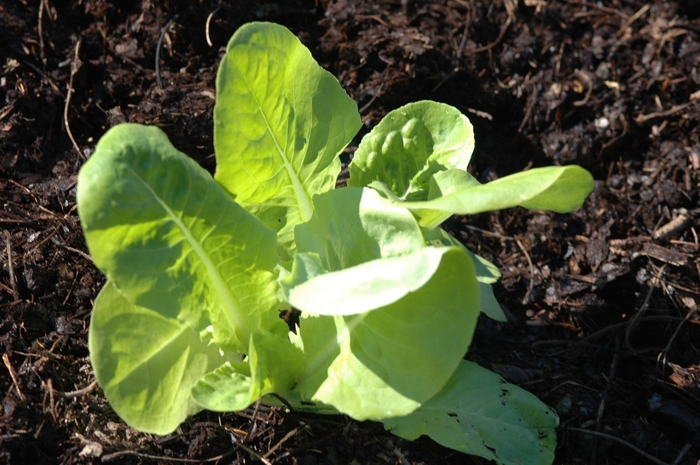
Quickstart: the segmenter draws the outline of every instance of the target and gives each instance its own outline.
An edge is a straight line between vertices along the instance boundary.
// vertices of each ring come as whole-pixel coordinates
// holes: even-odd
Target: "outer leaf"
[[[297,224],[310,220],[313,211],[312,196],[333,189],[341,167],[338,156],[360,128],[361,122],[356,105],[340,86],[336,78],[318,66],[306,47],[284,27],[269,23],[250,23],[241,27],[230,40],[217,77],[217,100],[214,112],[214,140],[218,163],[216,178],[228,191],[235,195],[238,202],[254,213],[266,224],[279,232],[280,242],[287,254],[293,251],[293,229]]]
[[[430,180],[435,173],[452,168],[466,170],[474,148],[474,140],[473,129],[468,119],[452,106],[430,101],[422,101],[409,104],[391,112],[367,135],[363,139],[355,154],[351,164],[349,186],[366,186],[375,181],[381,181],[402,200],[426,200],[428,195]]]
[[[477,455],[504,465],[539,465],[552,463],[556,446],[556,430],[559,420],[555,412],[530,393],[505,381],[496,374],[468,361],[463,361],[449,382],[441,392],[410,415],[403,417],[386,419],[382,423],[393,433],[411,441],[422,435],[427,435],[437,442],[447,447],[470,454]]]
[[[110,129],[99,142],[95,153],[79,172],[77,201],[83,229],[94,261],[131,303],[156,311],[167,318],[175,318],[200,332],[212,324],[214,340],[224,350],[246,352],[250,333],[271,331],[286,334],[285,326],[277,316],[275,293],[277,286],[272,273],[277,262],[275,233],[234,202],[206,171],[171,145],[164,133],[157,128],[126,124]]]
[[[474,214],[483,212],[520,206],[531,209],[550,210],[561,213],[572,211],[580,207],[587,196],[594,189],[594,181],[590,173],[581,167],[573,165],[564,167],[553,167],[537,168],[507,176],[486,184],[480,185],[467,184],[457,188],[450,189],[447,194],[427,201],[405,202],[400,204],[411,210],[436,210],[453,214]]]
[[[445,231],[440,228],[436,228],[425,234],[426,240],[433,245],[442,246],[455,246],[460,248],[466,252],[470,257],[475,266],[476,272],[476,277],[479,283],[480,305],[480,310],[490,318],[504,323],[507,319],[502,309],[496,299],[491,284],[495,283],[502,276],[497,267],[484,258],[471,252],[460,242]]]
[[[89,345],[92,364],[97,378],[113,408],[126,423],[138,430],[158,434],[171,433],[187,416],[202,410],[191,397],[190,389],[200,377],[230,359],[220,355],[219,350],[215,345],[207,345],[200,341],[199,334],[187,325],[148,309],[133,305],[118,292],[112,282],[107,282],[95,302],[89,333]]]
[[[469,346],[478,314],[478,288],[471,259],[459,248],[428,249],[443,254],[439,266],[428,282],[391,304],[360,315],[308,318],[302,321],[300,330],[307,362],[306,368],[296,388],[304,398],[330,405],[358,420],[372,419],[379,420],[392,416],[408,414],[439,391],[451,376]],[[338,287],[334,286],[319,291],[330,298]],[[335,310],[330,306],[327,312],[331,313]]]
[[[274,335],[261,335],[254,334],[251,338],[248,352],[248,361],[246,365],[226,363],[213,372],[208,374],[196,383],[192,390],[193,397],[204,408],[214,411],[236,411],[245,409],[265,394],[274,393],[284,393],[291,389],[303,363],[303,353],[291,344],[287,338]]]

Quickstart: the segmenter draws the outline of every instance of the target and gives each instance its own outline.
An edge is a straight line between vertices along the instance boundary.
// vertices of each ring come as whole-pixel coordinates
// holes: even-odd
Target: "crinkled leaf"
[[[428,281],[389,305],[356,315],[331,317],[323,316],[306,318],[299,324],[306,357],[306,368],[296,388],[304,398],[330,405],[358,420],[370,419],[379,420],[391,416],[408,414],[439,391],[451,376],[469,346],[478,315],[479,303],[478,287],[472,262],[462,250],[453,247],[423,249],[442,256],[439,265]],[[317,289],[331,300],[326,313],[336,313],[334,294],[342,290],[338,282],[323,289]],[[324,276],[338,275],[343,272],[336,272]],[[324,310],[319,307],[310,311]]]
[[[279,233],[281,250],[286,260],[293,251],[293,230],[295,225],[310,220],[313,211],[312,200],[313,195],[333,189],[341,167],[338,156],[361,127],[361,122],[356,104],[341,87],[336,78],[317,64],[306,47],[285,27],[269,23],[250,23],[241,27],[231,39],[219,68],[217,79],[217,99],[214,112],[214,141],[218,165],[215,177],[240,203]]]
[[[532,394],[514,385],[508,383],[494,373],[468,361],[463,361],[442,391],[408,416],[386,419],[382,422],[392,433],[409,440],[414,440],[422,435],[427,435],[442,445],[456,450],[486,458],[502,465],[540,465],[552,463],[556,446],[556,428],[559,422],[556,413]]]
[[[132,304],[120,294],[112,283],[108,282],[101,291],[94,305],[89,333],[89,348],[95,375],[112,407],[125,422],[138,430],[158,434],[167,434],[175,430],[186,417],[202,410],[191,397],[190,390],[199,378],[231,358],[222,356],[215,345],[207,345],[200,340],[199,334],[188,325],[145,308]]]
[[[457,186],[444,186],[444,195],[425,201],[400,202],[401,205],[413,211],[435,210],[452,214],[472,214],[520,206],[531,209],[551,210],[560,213],[570,212],[580,207],[585,199],[594,187],[594,181],[590,173],[581,167],[573,166],[537,168],[507,176],[485,184],[464,183]],[[450,178],[451,182],[457,178]]]
[[[387,114],[373,130],[363,138],[349,167],[350,173],[349,186],[367,186],[376,181],[382,182],[398,197],[403,200],[427,200],[430,188],[430,180],[435,173],[452,168],[466,170],[474,148],[474,140],[473,129],[468,119],[455,108],[445,104],[429,101],[421,101],[408,104]]]
[[[303,362],[303,353],[285,337],[253,334],[248,352],[247,365],[227,363],[200,379],[193,387],[192,394],[197,403],[209,410],[222,412],[243,410],[265,394],[276,393],[284,393],[292,388]]]
[[[82,227],[95,264],[105,273],[128,301],[189,325],[199,332],[212,325],[214,341],[225,350],[244,352],[248,349],[248,337],[253,332],[274,332],[286,334],[285,326],[277,316],[276,284],[273,274],[277,262],[275,233],[241,207],[195,162],[175,149],[160,129],[132,124],[123,124],[113,128],[101,138],[93,155],[80,171],[77,198]]]

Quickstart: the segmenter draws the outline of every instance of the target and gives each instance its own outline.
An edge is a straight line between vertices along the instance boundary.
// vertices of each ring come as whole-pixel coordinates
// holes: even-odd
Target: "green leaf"
[[[472,262],[462,250],[453,248],[425,248],[415,253],[425,257],[442,257],[429,279],[392,303],[368,312],[355,315],[309,317],[301,321],[300,332],[306,357],[306,366],[297,388],[303,398],[330,405],[358,420],[380,420],[387,417],[408,414],[439,391],[451,376],[469,346],[478,315],[479,295]],[[342,280],[343,271],[323,275],[340,279],[317,289],[329,302],[325,310],[322,305],[311,308],[311,312],[337,314],[345,311],[334,296],[338,291],[361,304],[371,301],[362,295],[345,294],[343,288],[353,284]],[[363,290],[367,295],[386,292],[379,288]],[[386,267],[387,277],[395,269]],[[383,259],[376,262],[389,262],[397,259]],[[304,306],[297,306],[304,312]]]
[[[186,417],[202,410],[191,397],[190,390],[199,378],[232,358],[222,356],[216,346],[201,342],[199,334],[187,325],[148,309],[132,304],[120,294],[112,283],[108,281],[95,301],[89,332],[89,346],[92,363],[96,377],[115,412],[129,425],[141,431],[157,434],[167,434],[175,430]]]
[[[531,209],[551,210],[560,213],[570,212],[580,207],[594,187],[594,181],[590,173],[581,167],[573,165],[564,167],[553,167],[537,168],[507,176],[480,186],[462,179],[457,186],[444,185],[440,187],[445,194],[427,201],[402,202],[401,205],[413,211],[434,210],[452,214],[472,214],[520,206]],[[458,178],[449,178],[453,181]]]
[[[314,197],[315,212],[310,221],[297,227],[295,232],[298,252],[318,253],[325,269],[329,271],[337,271],[375,259],[401,256],[424,247],[425,243],[420,229],[413,215],[406,209],[382,198],[376,191],[366,188],[342,188]]]
[[[212,325],[214,341],[224,350],[246,352],[251,332],[270,332],[286,334],[285,324],[278,319],[276,294],[277,288],[273,273],[277,262],[275,233],[242,208],[195,162],[175,149],[162,131],[154,127],[126,124],[114,127],[101,138],[93,155],[79,172],[77,202],[85,237],[95,263],[109,278],[130,303],[156,311],[166,318],[174,318],[200,332]]]
[[[352,315],[366,312],[389,305],[420,289],[432,279],[441,264],[444,255],[448,249],[444,248],[423,248],[409,255],[397,257],[373,260],[344,270],[317,275],[320,271],[318,266],[310,267],[309,262],[316,263],[312,255],[298,253],[299,266],[296,257],[291,277],[296,286],[287,286],[289,290],[287,297],[292,306],[315,315]],[[470,274],[464,280],[473,278]],[[305,280],[297,278],[301,274]]]
[[[481,185],[473,176],[466,171],[459,169],[449,169],[435,174],[431,179],[427,200],[432,200],[449,194],[459,189],[466,189]],[[447,219],[452,216],[452,212],[446,211],[426,209],[413,209],[411,210],[418,220],[421,227],[428,230],[436,228]],[[380,183],[376,182],[371,186],[377,188]]]
[[[285,260],[294,252],[293,230],[296,225],[309,220],[313,212],[312,199],[314,195],[333,189],[341,167],[338,156],[361,127],[361,122],[356,104],[339,85],[337,79],[317,64],[306,47],[287,28],[269,23],[250,23],[241,27],[231,39],[219,68],[217,79],[217,99],[214,112],[214,141],[218,165],[215,178],[246,208],[279,233],[281,252]]]
[[[311,220],[297,227],[296,238],[298,249],[291,275],[281,281],[287,299],[294,306],[312,314],[333,315],[348,315],[366,312],[392,303],[421,287],[432,277],[441,262],[444,251],[426,247],[422,233],[415,219],[407,209],[393,205],[372,189],[346,188],[325,193],[314,198],[315,212]]]
[[[288,339],[275,335],[261,335],[254,334],[251,338],[247,364],[238,364],[226,363],[198,381],[192,389],[192,396],[201,406],[209,410],[222,412],[243,410],[264,395],[272,393],[282,394],[291,389],[302,368],[303,354]]]
[[[497,267],[484,258],[471,252],[460,242],[445,231],[440,228],[436,228],[424,234],[426,241],[432,245],[441,246],[455,246],[461,248],[469,255],[475,265],[476,273],[476,277],[479,283],[480,305],[480,310],[490,318],[497,321],[505,322],[507,319],[502,309],[496,299],[491,284],[495,283],[502,276]]]
[[[373,130],[363,138],[349,167],[350,173],[349,186],[368,186],[375,181],[383,182],[401,200],[427,200],[430,188],[430,180],[435,173],[452,168],[466,170],[474,148],[474,138],[473,129],[469,120],[455,108],[445,104],[429,101],[421,101],[406,105],[387,114]]]
[[[305,314],[318,315],[301,319],[299,332],[306,357],[305,369],[296,389],[302,398],[332,406],[356,419],[380,419],[390,415],[402,415],[411,411],[438,391],[449,378],[468,348],[478,315],[479,301],[478,287],[472,262],[464,251],[456,248],[426,248],[422,233],[412,215],[404,207],[394,206],[371,189],[345,188],[315,197],[315,213],[309,222],[297,227],[296,234],[299,247],[291,274],[281,282],[290,303]]]
[[[492,460],[501,465],[540,465],[553,463],[556,444],[556,430],[559,420],[554,410],[548,407],[532,394],[514,385],[508,383],[494,373],[468,361],[463,361],[442,391],[411,414],[404,417],[390,418],[383,421],[385,427],[393,433],[408,440],[414,440],[422,435],[427,435],[443,446]]]

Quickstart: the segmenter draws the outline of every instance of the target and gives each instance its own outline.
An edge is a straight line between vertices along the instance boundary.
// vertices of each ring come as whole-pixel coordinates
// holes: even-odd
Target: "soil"
[[[696,464],[700,455],[700,240],[700,105],[700,1],[643,0],[440,0],[235,2],[151,0],[115,2],[103,0],[10,0],[0,3],[0,199],[0,257],[0,346],[1,360],[0,462],[15,464],[142,463],[418,464],[486,462],[443,448],[424,438],[407,443],[372,422],[359,423],[342,416],[316,416],[263,408],[228,414],[199,413],[166,438],[143,434],[126,427],[111,410],[93,376],[86,343],[92,302],[105,280],[88,256],[75,206],[76,174],[106,129],[125,120],[164,128],[176,147],[213,171],[212,118],[217,66],[230,35],[245,21],[268,20],[290,27],[359,104],[366,132],[390,110],[409,102],[428,98],[454,105],[473,121],[477,147],[470,170],[483,182],[529,168],[557,164],[580,164],[592,172],[597,186],[582,208],[568,215],[516,209],[449,220],[447,230],[504,271],[495,292],[510,320],[504,324],[481,320],[468,357],[532,392],[557,410],[561,418],[555,464]]]

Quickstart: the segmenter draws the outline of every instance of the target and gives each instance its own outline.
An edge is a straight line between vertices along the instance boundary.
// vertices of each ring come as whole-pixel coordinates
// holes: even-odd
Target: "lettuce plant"
[[[494,265],[469,251],[438,226],[448,217],[516,206],[565,212],[577,209],[594,186],[590,173],[577,166],[532,169],[482,185],[466,171],[474,146],[473,126],[454,107],[426,100],[390,112],[361,142],[350,165],[348,188],[334,189],[341,167],[339,155],[362,126],[357,108],[332,75],[320,68],[300,41],[285,28],[270,23],[251,23],[240,28],[230,41],[218,73],[214,133],[217,167],[215,177],[173,147],[161,129],[133,124],[121,124],[107,131],[79,175],[77,201],[83,229],[93,260],[109,279],[94,304],[88,343],[95,374],[114,410],[126,423],[139,430],[159,434],[171,433],[188,416],[202,410],[237,411],[259,400],[279,406],[279,397],[296,409],[321,413],[344,413],[356,419],[378,421],[394,433],[410,440],[426,434],[445,446],[506,464],[551,463],[556,445],[557,414],[531,394],[464,358],[480,311],[497,320],[506,320],[489,286],[501,276]],[[293,308],[301,311],[300,323],[290,330],[278,313]]]

